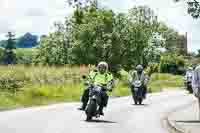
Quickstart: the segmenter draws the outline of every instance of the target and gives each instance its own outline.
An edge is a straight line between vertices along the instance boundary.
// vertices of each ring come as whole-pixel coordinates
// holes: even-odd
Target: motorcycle
[[[190,74],[186,76],[185,79],[185,84],[186,88],[189,93],[193,93],[192,84],[192,74]]]
[[[137,105],[139,103],[141,106],[143,99],[143,93],[142,82],[139,80],[135,80],[137,81],[133,81],[132,86],[134,86],[130,89],[132,89],[131,93],[132,91],[132,97],[134,101],[135,105]]]
[[[99,118],[100,117],[99,110],[101,103],[102,105],[102,100],[101,95],[102,93],[106,93],[106,91],[111,91],[111,86],[112,86],[111,84],[113,83],[109,83],[109,84],[105,86],[106,85],[96,85],[92,86],[89,93],[90,93],[89,96],[89,101],[85,111],[86,115],[86,121],[90,121],[92,120],[92,116],[93,117]]]

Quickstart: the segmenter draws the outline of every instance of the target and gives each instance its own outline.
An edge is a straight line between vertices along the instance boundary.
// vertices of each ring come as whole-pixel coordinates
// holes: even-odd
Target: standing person
[[[198,65],[194,70],[193,75],[192,86],[194,94],[198,99],[199,109],[199,121],[200,119],[200,65]]]

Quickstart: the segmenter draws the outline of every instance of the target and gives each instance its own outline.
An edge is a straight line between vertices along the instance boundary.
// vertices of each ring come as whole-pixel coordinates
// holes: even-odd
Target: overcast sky
[[[0,0],[0,38],[2,39],[5,35],[6,32],[10,31],[14,31],[17,35],[22,35],[27,32],[31,32],[31,33],[40,35],[42,34],[46,34],[51,31],[53,22],[59,20],[64,20],[64,17],[68,15],[73,10],[66,6],[66,0]],[[104,0],[104,5],[109,7],[119,12],[126,12],[130,8],[136,5],[146,5],[152,8],[158,16],[160,20],[164,21],[170,26],[182,33],[188,32],[188,42],[190,51],[195,51],[200,48],[200,39],[198,36],[200,32],[199,27],[200,29],[200,21],[192,19],[187,13],[186,4],[180,3],[175,4],[172,0]]]

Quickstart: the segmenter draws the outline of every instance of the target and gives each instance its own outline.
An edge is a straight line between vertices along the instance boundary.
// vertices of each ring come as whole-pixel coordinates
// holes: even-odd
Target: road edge
[[[175,121],[171,120],[170,121],[170,116],[174,113],[179,111],[189,106],[193,106],[191,105],[195,104],[195,101],[192,101],[188,103],[173,109],[173,110],[170,111],[166,113],[166,114],[162,120],[163,125],[169,132],[170,133],[188,133],[186,130],[177,125]]]

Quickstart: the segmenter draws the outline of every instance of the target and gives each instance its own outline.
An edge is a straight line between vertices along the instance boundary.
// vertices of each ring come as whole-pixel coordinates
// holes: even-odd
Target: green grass
[[[41,105],[58,102],[63,102],[78,101],[80,100],[80,96],[82,92],[81,88],[83,88],[81,82],[81,76],[87,72],[88,68],[73,67],[67,66],[54,67],[46,66],[30,66],[18,65],[12,66],[0,66],[0,109],[4,108],[17,107],[25,107],[35,105]]]
[[[36,105],[44,105],[59,102],[67,102],[78,101],[80,100],[81,90],[81,85],[69,84],[68,85],[56,86],[49,85],[35,86],[28,86],[21,89],[23,90],[12,93],[9,91],[5,91],[1,92],[0,97],[0,110],[3,106],[4,108],[17,107],[26,107]]]
[[[184,85],[184,81],[182,76],[180,76],[169,74],[162,74],[156,73],[152,75],[149,83],[148,86],[152,92],[158,92],[163,90],[164,89],[179,89],[183,87]]]

